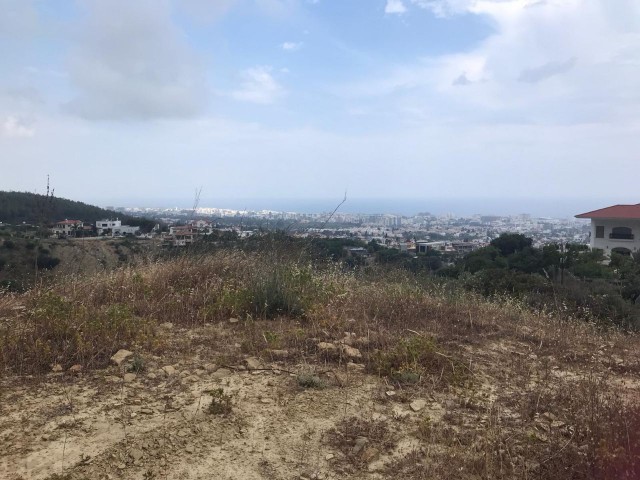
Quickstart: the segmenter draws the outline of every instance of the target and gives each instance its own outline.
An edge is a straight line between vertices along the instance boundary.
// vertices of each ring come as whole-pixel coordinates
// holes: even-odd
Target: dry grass
[[[440,421],[422,420],[410,433],[424,446],[390,465],[388,472],[408,478],[640,478],[640,408],[636,398],[629,398],[611,377],[638,373],[638,337],[572,319],[551,310],[532,311],[510,298],[485,299],[446,284],[419,281],[407,274],[374,270],[357,275],[329,265],[319,269],[296,262],[226,251],[198,258],[182,258],[86,277],[71,277],[46,289],[36,289],[19,296],[0,295],[0,369],[20,374],[48,371],[56,362],[67,368],[77,362],[87,368],[101,368],[118,348],[159,353],[168,348],[158,326],[166,321],[180,327],[195,328],[224,322],[226,334],[220,330],[206,338],[184,340],[222,353],[230,340],[240,343],[242,353],[279,361],[308,364],[329,363],[335,369],[349,361],[337,348],[333,354],[319,353],[318,342],[348,342],[362,353],[359,361],[367,370],[404,391],[394,401],[433,395],[455,400]],[[358,469],[365,466],[373,455],[392,448],[394,441],[393,425],[351,418],[336,426],[327,437]],[[369,449],[354,450],[356,438],[367,437]],[[241,319],[235,324],[226,323],[229,316]],[[301,387],[316,386],[304,380]]]

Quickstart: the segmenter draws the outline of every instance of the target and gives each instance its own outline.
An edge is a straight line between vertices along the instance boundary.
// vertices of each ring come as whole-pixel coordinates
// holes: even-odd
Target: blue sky
[[[167,200],[189,204],[195,187],[203,186],[203,200],[275,198],[304,199],[341,198],[346,188],[351,198],[593,198],[638,203],[636,179],[640,148],[640,3],[633,0],[295,0],[0,0],[0,189],[39,191],[48,173],[58,195],[103,204],[155,204]]]

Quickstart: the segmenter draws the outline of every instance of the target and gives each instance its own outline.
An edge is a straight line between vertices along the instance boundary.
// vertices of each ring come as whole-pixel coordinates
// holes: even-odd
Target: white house
[[[616,205],[577,215],[576,218],[591,219],[590,244],[591,249],[601,249],[608,257],[613,252],[629,255],[640,250],[640,204],[633,205]]]
[[[71,220],[65,219],[65,220],[57,222],[52,229],[53,233],[59,236],[63,235],[66,236],[72,236],[76,235],[77,231],[83,229],[83,222],[79,220]]]
[[[117,220],[100,220],[96,222],[96,228],[99,235],[107,234],[111,234],[111,236],[130,235],[134,235],[138,233],[140,229],[139,227],[135,226],[122,225],[121,221],[116,219]]]

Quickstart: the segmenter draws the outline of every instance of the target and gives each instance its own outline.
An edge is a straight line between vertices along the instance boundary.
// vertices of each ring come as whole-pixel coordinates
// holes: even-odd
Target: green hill
[[[0,222],[9,224],[34,223],[52,223],[64,219],[78,219],[88,223],[94,223],[98,220],[108,218],[120,218],[125,224],[140,225],[143,229],[152,227],[153,222],[145,219],[124,216],[120,213],[77,201],[57,197],[49,198],[43,195],[24,192],[14,192],[0,191]]]

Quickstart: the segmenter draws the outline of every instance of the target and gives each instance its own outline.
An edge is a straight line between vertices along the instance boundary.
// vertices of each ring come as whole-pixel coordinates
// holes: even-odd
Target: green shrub
[[[50,270],[56,267],[60,262],[59,258],[54,257],[44,254],[39,254],[36,261],[37,265],[37,268],[41,270]]]

